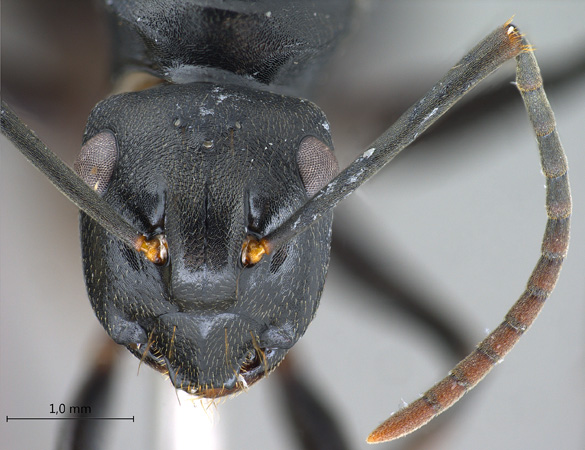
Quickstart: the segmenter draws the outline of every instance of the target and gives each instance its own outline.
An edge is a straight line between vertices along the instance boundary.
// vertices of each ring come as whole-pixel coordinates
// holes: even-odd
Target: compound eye
[[[83,180],[87,184],[101,196],[106,192],[117,160],[118,155],[116,139],[111,131],[103,131],[90,139],[83,145],[79,154],[74,164],[74,168],[76,172]]]
[[[338,163],[332,149],[319,139],[313,136],[306,136],[300,143],[297,155],[297,161],[302,181],[308,196],[311,197],[323,187],[328,184],[331,179],[339,173]]]

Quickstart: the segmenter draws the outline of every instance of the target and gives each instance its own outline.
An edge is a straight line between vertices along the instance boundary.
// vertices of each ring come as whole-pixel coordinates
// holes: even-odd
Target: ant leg
[[[396,272],[383,270],[369,258],[365,251],[334,222],[331,258],[346,269],[352,283],[357,281],[378,294],[372,297],[379,297],[377,306],[381,305],[389,314],[398,310],[425,330],[429,330],[437,337],[432,341],[442,346],[454,363],[467,355],[474,346],[459,328],[449,321],[448,316],[438,304],[437,298],[420,293],[417,289],[409,285]],[[348,448],[344,436],[335,416],[335,409],[322,398],[319,391],[312,388],[306,381],[306,376],[296,362],[295,350],[293,350],[278,367],[275,375],[283,401],[283,409],[289,418],[301,446],[308,449],[332,448],[341,449]],[[425,440],[443,428],[436,427],[420,438]],[[408,448],[418,448],[419,440],[410,442]]]
[[[341,428],[335,418],[332,410],[314,390],[306,382],[304,377],[297,368],[295,355],[289,354],[281,364],[276,372],[283,402],[282,406],[289,418],[290,424],[294,429],[301,448],[312,449],[335,449],[344,450],[349,448]]]
[[[449,319],[449,314],[443,311],[440,299],[423,293],[405,280],[401,275],[391,269],[394,264],[388,264],[388,270],[384,270],[372,261],[358,243],[352,238],[355,234],[346,231],[334,221],[332,237],[332,244],[331,257],[347,269],[347,275],[355,278],[373,291],[379,294],[379,304],[390,311],[397,309],[419,326],[432,333],[437,337],[432,341],[442,345],[444,349],[454,361],[458,361],[469,353],[472,344],[466,334]]]
[[[555,285],[568,248],[571,201],[567,171],[567,164],[557,131],[553,113],[542,86],[542,78],[533,51],[524,51],[517,56],[517,83],[537,137],[543,171],[547,179],[546,207],[548,219],[543,239],[540,259],[530,277],[524,292],[507,314],[503,322],[442,380],[425,393],[422,397],[393,415],[372,432],[368,439],[370,443],[387,441],[401,437],[422,426],[452,405],[477,384],[511,349],[536,318]],[[522,38],[524,49],[529,50],[529,44]]]
[[[87,405],[90,409],[92,418],[99,417],[106,417],[108,406],[111,402],[113,387],[113,378],[115,366],[120,356],[122,347],[114,343],[110,338],[105,338],[101,344],[95,356],[92,366],[83,380],[70,404],[75,405]],[[98,443],[103,440],[105,424],[102,420],[68,420],[64,422],[60,431],[57,449],[99,448]]]

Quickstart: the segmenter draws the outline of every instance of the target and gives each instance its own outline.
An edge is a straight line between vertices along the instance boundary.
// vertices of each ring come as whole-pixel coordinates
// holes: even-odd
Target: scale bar
[[[12,417],[6,416],[6,422],[11,421],[29,421],[52,420],[115,420],[130,421],[135,422],[135,416],[127,417],[73,417]]]

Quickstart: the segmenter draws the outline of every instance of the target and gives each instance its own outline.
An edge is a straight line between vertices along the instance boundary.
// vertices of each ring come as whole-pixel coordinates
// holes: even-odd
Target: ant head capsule
[[[118,149],[117,163],[103,197],[137,229],[154,238],[140,237],[135,247],[147,257],[143,258],[115,240],[90,218],[82,214],[83,256],[89,295],[97,316],[112,337],[149,365],[167,374],[176,387],[201,396],[215,397],[243,390],[275,368],[293,344],[303,335],[316,310],[325,279],[329,256],[331,214],[273,252],[264,236],[279,226],[338,171],[323,113],[312,103],[256,90],[204,84],[158,86],[149,90],[110,97],[94,109],[87,126],[87,143],[104,130],[111,130]],[[109,276],[94,277],[96,270]]]

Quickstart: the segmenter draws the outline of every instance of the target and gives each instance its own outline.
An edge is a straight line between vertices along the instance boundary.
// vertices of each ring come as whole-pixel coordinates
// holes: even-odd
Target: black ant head
[[[89,296],[95,313],[110,336],[147,363],[168,374],[175,387],[210,398],[232,393],[258,380],[275,368],[305,331],[317,309],[328,265],[332,213],[253,265],[242,262],[242,247],[251,238],[260,238],[279,226],[338,172],[325,117],[316,106],[306,101],[256,90],[200,83],[160,86],[145,91],[114,96],[97,105],[89,119],[83,149],[76,165],[79,175],[138,230],[150,237],[159,237],[169,255],[163,264],[155,265],[111,235],[84,213],[81,218],[84,269]]]

